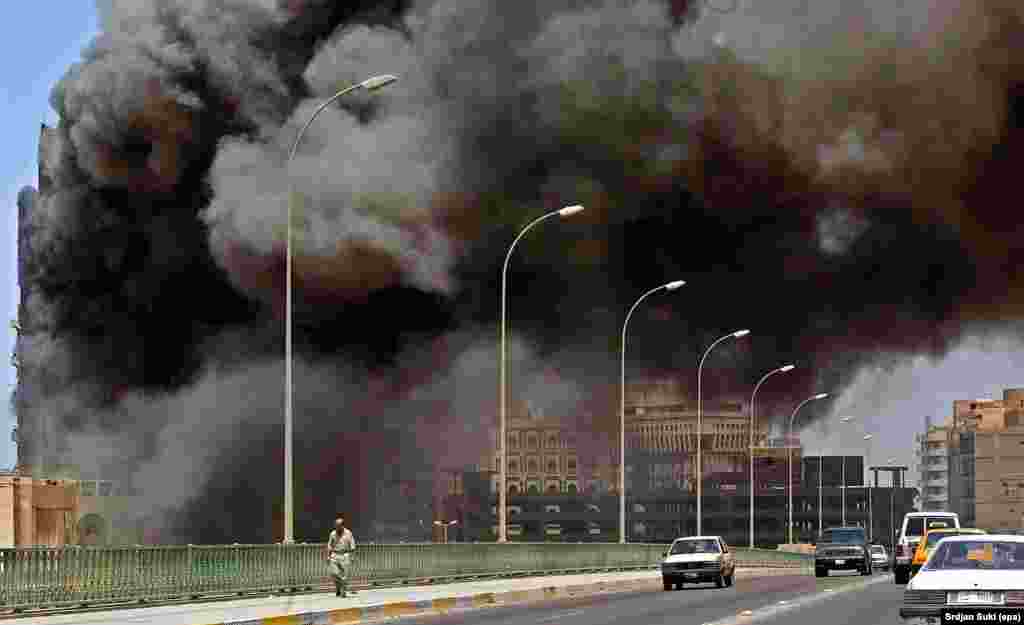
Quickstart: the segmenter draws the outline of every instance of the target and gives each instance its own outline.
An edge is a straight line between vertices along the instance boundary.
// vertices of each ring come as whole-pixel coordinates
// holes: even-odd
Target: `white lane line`
[[[853,584],[837,589],[825,589],[832,593],[819,592],[794,601],[782,600],[774,604],[770,604],[758,609],[750,615],[730,616],[703,625],[736,625],[740,623],[747,625],[763,620],[778,617],[780,614],[797,610],[808,605],[839,596],[844,593],[862,589],[880,583],[891,580],[890,576],[882,576],[860,584]]]
[[[558,620],[566,617],[575,616],[584,613],[584,610],[573,610],[565,612],[548,616],[541,619],[537,622],[549,622]]]

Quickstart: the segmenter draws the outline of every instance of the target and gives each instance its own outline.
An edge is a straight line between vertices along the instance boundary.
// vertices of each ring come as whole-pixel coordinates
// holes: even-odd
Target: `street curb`
[[[393,602],[377,605],[244,620],[238,621],[224,621],[213,624],[207,623],[202,625],[332,625],[361,623],[386,618],[426,615],[443,615],[453,611],[524,602],[547,600],[609,590],[619,592],[650,585],[659,579],[653,575],[648,579],[634,579],[622,581],[606,581],[568,586],[548,586],[525,590],[481,593],[470,595],[445,597],[418,601]],[[737,578],[743,578],[800,573],[801,569],[794,567],[771,569],[737,569]]]

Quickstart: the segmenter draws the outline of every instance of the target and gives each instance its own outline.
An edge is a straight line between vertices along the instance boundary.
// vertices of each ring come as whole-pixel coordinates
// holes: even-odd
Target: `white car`
[[[873,568],[881,570],[889,570],[889,558],[883,545],[871,545],[870,550]]]
[[[936,622],[1024,622],[1016,619],[1024,617],[1024,536],[992,534],[988,535],[960,535],[943,538],[918,573],[906,587],[900,614],[902,619],[923,619]],[[1001,620],[1012,614],[1011,621]]]
[[[676,539],[672,544],[661,566],[664,590],[681,589],[684,583],[714,582],[718,588],[732,586],[735,572],[734,554],[721,536],[694,536]]]

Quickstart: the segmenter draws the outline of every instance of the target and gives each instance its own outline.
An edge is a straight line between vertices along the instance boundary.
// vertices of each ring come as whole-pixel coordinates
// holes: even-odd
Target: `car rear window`
[[[865,542],[865,533],[863,529],[831,529],[823,531],[822,542],[829,543],[835,543],[856,544]]]
[[[720,553],[720,548],[717,540],[711,539],[696,539],[692,540],[684,540],[678,541],[671,547],[670,555],[708,553]]]
[[[925,517],[911,517],[907,519],[906,526],[904,533],[904,536],[919,537],[924,534],[924,527]]]
[[[1024,571],[1024,543],[993,541],[950,541],[939,545],[925,568],[929,570],[1019,570]]]

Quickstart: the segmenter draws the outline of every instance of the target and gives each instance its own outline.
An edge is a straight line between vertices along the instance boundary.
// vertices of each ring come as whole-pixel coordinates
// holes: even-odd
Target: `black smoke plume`
[[[705,367],[705,396],[746,395],[759,375],[790,360],[800,366],[787,380],[762,391],[763,414],[776,414],[819,389],[838,395],[860,367],[919,353],[941,356],[965,336],[1013,322],[1024,310],[1014,163],[1020,161],[1024,66],[1011,47],[1024,33],[1024,11],[1008,0],[892,3],[744,3],[733,13],[687,3],[646,0],[530,2],[335,2],[328,0],[111,0],[102,3],[103,33],[52,92],[61,125],[44,135],[41,192],[23,194],[19,413],[23,426],[22,464],[66,464],[131,482],[142,494],[138,515],[159,514],[168,524],[162,540],[261,542],[280,539],[285,205],[295,201],[296,420],[297,538],[314,539],[334,512],[348,512],[359,532],[370,532],[391,483],[477,462],[496,413],[496,336],[501,266],[508,245],[529,219],[567,204],[586,204],[584,214],[545,223],[523,240],[512,262],[509,295],[513,344],[512,395],[565,418],[594,440],[592,456],[614,433],[618,338],[624,313],[640,293],[669,280],[686,279],[687,287],[648,301],[630,325],[630,374],[669,373],[693,385],[698,357],[717,336],[749,326],[753,336],[719,350]],[[402,79],[378,94],[357,94],[317,118],[290,168],[287,148],[318,102],[344,85],[386,72]]]

